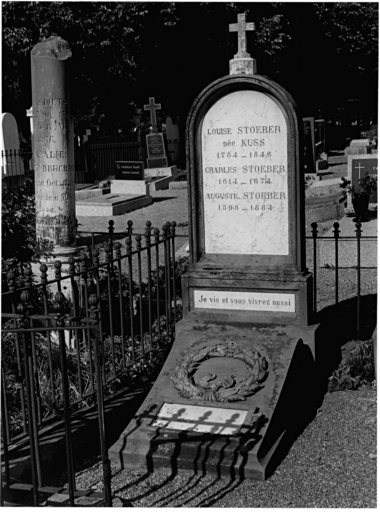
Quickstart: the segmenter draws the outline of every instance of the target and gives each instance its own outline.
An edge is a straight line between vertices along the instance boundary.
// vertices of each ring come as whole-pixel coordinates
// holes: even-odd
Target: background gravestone
[[[2,179],[6,179],[10,185],[13,178],[24,175],[24,163],[19,153],[20,149],[20,145],[18,128],[16,120],[12,114],[8,113],[2,113],[2,135],[1,140],[2,162]]]
[[[166,155],[164,136],[164,134],[158,132],[156,113],[156,110],[161,110],[161,104],[155,104],[155,98],[149,98],[149,104],[144,105],[144,110],[149,110],[151,118],[152,132],[151,134],[146,135],[147,149],[148,156],[147,160],[147,164],[148,168],[154,168],[167,167],[168,163]]]
[[[169,153],[170,157],[170,163],[177,163],[179,159],[179,153],[180,147],[179,143],[180,141],[179,128],[178,123],[173,123],[172,119],[169,115],[166,119],[166,135],[168,146]]]
[[[353,186],[357,188],[359,179],[363,179],[366,174],[377,176],[378,174],[378,160],[377,155],[371,154],[363,155],[349,155],[347,159],[347,179],[351,181]],[[377,191],[373,191],[370,196],[370,204],[377,204],[378,200],[377,195],[378,197]],[[347,206],[352,208],[352,198],[351,194],[347,194]]]
[[[304,173],[316,173],[315,145],[314,122],[314,118],[303,118],[303,163]]]
[[[53,36],[35,46],[31,52],[33,113],[34,126],[33,139],[35,174],[36,216],[37,236],[54,241],[57,248],[70,247],[75,241],[76,234],[75,201],[74,131],[72,119],[70,113],[70,102],[68,68],[68,59],[72,56],[67,42],[57,36]]]

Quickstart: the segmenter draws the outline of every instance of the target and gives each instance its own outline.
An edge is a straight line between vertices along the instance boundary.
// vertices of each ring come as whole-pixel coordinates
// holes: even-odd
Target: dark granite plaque
[[[144,180],[144,163],[139,161],[115,161],[115,178],[118,180]]]
[[[146,136],[148,156],[150,158],[165,157],[166,155],[165,149],[164,138],[163,133],[157,133],[153,134],[149,134]]]
[[[363,178],[367,173],[371,175],[378,175],[378,161],[376,157],[371,158],[352,158],[352,185],[356,188],[358,188],[358,183],[359,179]],[[377,203],[377,191],[373,191],[370,196],[370,203]]]

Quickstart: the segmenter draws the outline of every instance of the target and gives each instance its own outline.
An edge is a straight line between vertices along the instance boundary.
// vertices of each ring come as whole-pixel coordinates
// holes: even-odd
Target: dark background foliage
[[[122,136],[133,140],[133,127],[146,123],[149,118],[143,107],[152,95],[163,105],[158,118],[163,120],[165,115],[179,116],[182,131],[190,105],[203,88],[229,71],[228,62],[237,50],[237,34],[228,32],[228,24],[236,22],[238,13],[247,11],[247,20],[256,22],[256,31],[247,33],[248,50],[258,63],[258,72],[276,81],[291,93],[300,108],[301,115],[318,117],[348,123],[355,119],[362,123],[376,122],[378,77],[378,3],[288,3],[254,2],[245,3],[203,2],[4,2],[2,6],[3,28],[3,110],[14,114],[27,138],[29,130],[25,110],[31,106],[30,51],[36,43],[52,35],[59,35],[69,42],[73,53],[71,67],[73,111],[77,130],[98,126],[100,135]]]

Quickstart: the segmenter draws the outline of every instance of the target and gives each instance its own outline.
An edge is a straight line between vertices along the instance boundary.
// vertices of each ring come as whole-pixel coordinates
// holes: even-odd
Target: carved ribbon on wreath
[[[204,348],[196,352],[191,353],[185,356],[184,360],[175,368],[175,374],[171,379],[175,388],[176,388],[181,396],[188,399],[223,402],[229,402],[242,401],[264,387],[262,383],[264,382],[268,375],[268,363],[265,357],[261,357],[257,351],[238,346],[233,342],[227,345],[219,344]],[[249,366],[249,375],[245,380],[237,384],[233,375],[224,377],[222,381],[215,382],[216,375],[211,373],[206,375],[196,385],[192,376],[198,368],[201,363],[213,357],[228,357],[244,361]]]

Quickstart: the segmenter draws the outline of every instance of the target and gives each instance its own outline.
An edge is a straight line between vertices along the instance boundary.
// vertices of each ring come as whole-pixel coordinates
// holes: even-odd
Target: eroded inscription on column
[[[34,124],[35,150],[36,201],[37,215],[37,228],[38,236],[49,238],[54,238],[56,243],[63,245],[70,243],[73,236],[74,227],[73,206],[75,201],[74,178],[74,167],[72,151],[68,144],[68,139],[70,131],[66,100],[62,98],[46,97],[39,97],[36,105],[33,110]]]
[[[209,110],[205,117],[202,128],[202,159],[205,242],[206,253],[219,254],[286,255],[289,251],[288,244],[288,178],[287,155],[287,130],[285,118],[277,104],[266,94],[256,91],[238,91],[225,96],[216,102]]]

